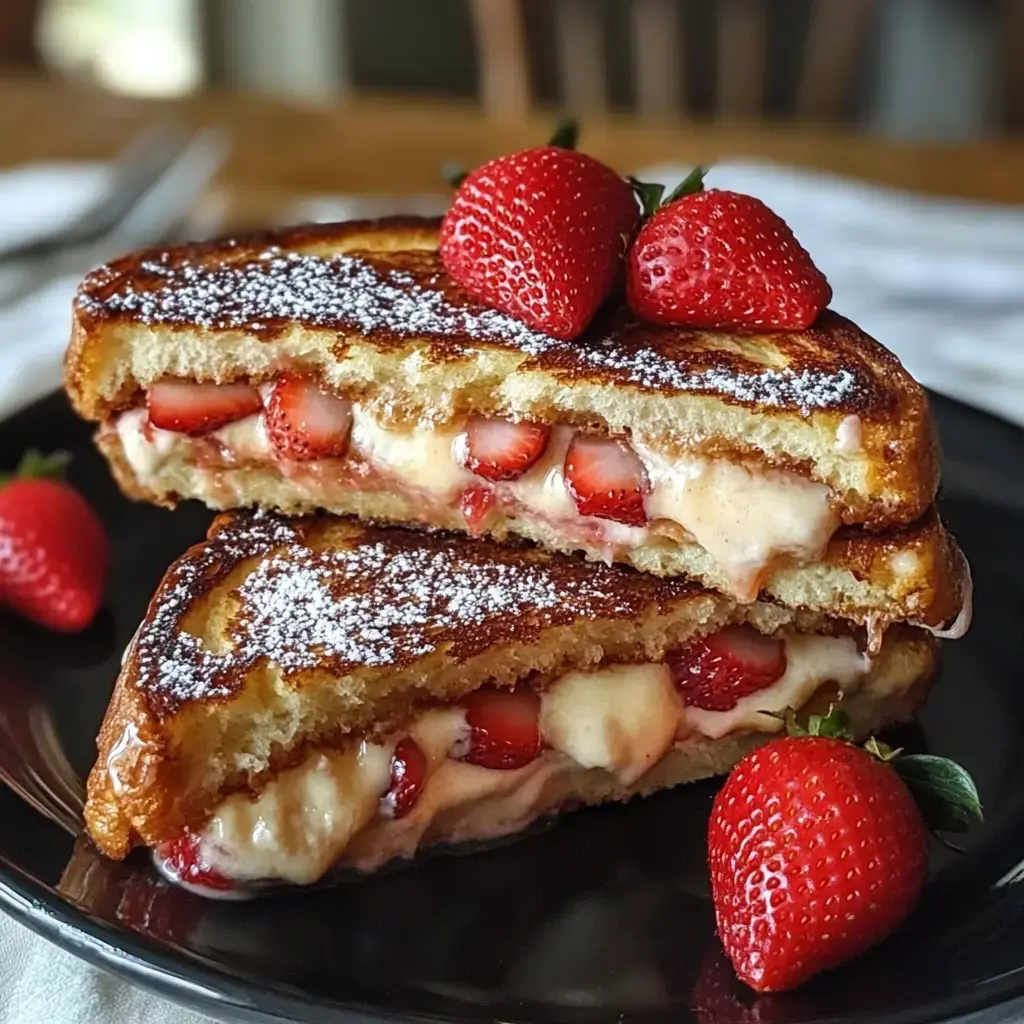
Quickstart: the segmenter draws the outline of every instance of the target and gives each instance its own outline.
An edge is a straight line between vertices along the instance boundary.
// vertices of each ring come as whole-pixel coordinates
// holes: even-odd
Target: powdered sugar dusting
[[[139,265],[142,272],[159,284],[138,290],[130,283],[102,299],[86,293],[78,300],[85,307],[116,313],[129,313],[142,322],[155,325],[192,324],[218,330],[246,328],[258,332],[276,320],[296,321],[315,327],[343,326],[368,334],[383,330],[411,337],[443,337],[461,335],[528,347],[550,341],[506,314],[475,304],[460,304],[449,299],[442,288],[430,287],[434,274],[423,278],[399,269],[378,270],[365,260],[347,255],[324,257],[270,248],[252,260],[238,264],[227,262],[216,265],[150,260]]]
[[[153,619],[140,631],[135,650],[139,684],[164,712],[190,700],[229,697],[247,667],[265,660],[287,673],[325,665],[340,673],[366,667],[396,666],[443,648],[453,657],[464,658],[498,643],[534,639],[541,629],[582,619],[632,617],[666,594],[686,594],[691,588],[682,581],[663,581],[619,567],[594,566],[550,556],[525,557],[525,553],[467,540],[447,540],[397,531],[365,530],[352,546],[315,550],[303,542],[299,527],[266,512],[238,516],[208,544],[174,568]],[[236,591],[241,604],[229,628],[233,647],[225,653],[208,649],[200,639],[181,629],[180,618],[212,573],[224,573],[240,559],[262,555]]]
[[[443,340],[452,354],[472,354],[474,341],[521,352],[526,358],[522,367],[559,365],[578,375],[611,373],[619,382],[658,391],[706,393],[777,407],[795,407],[805,414],[813,410],[838,408],[863,395],[864,382],[848,368],[766,369],[746,372],[733,366],[698,366],[660,351],[655,330],[645,329],[640,345],[631,336],[631,324],[620,322],[607,334],[598,325],[574,341],[559,340],[530,329],[510,316],[476,303],[453,285],[433,252],[391,254],[391,260],[405,259],[406,268],[378,267],[363,257],[342,254],[326,257],[269,248],[244,261],[193,262],[172,259],[173,251],[139,264],[139,274],[122,282],[110,293],[104,288],[114,271],[93,275],[100,286],[79,292],[79,309],[96,314],[127,314],[148,325],[195,325],[216,330],[244,330],[258,334],[290,322],[370,336]]]
[[[715,367],[695,370],[669,358],[651,347],[628,351],[613,337],[606,337],[579,353],[582,361],[594,366],[618,371],[630,382],[653,390],[668,389],[686,392],[705,392],[732,397],[741,402],[752,402],[775,407],[798,407],[804,414],[815,408],[824,409],[837,407],[855,397],[861,387],[854,374],[847,369],[823,370],[806,368],[798,372],[787,368],[780,370],[769,368],[759,373],[747,373]]]

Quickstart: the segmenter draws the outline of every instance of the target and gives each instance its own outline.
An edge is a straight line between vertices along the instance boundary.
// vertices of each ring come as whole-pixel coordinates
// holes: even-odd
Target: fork
[[[67,232],[64,245],[42,250],[33,257],[22,261],[15,282],[0,290],[0,310],[4,310],[43,290],[53,281],[64,276],[81,276],[94,266],[127,250],[155,244],[165,238],[194,204],[222,164],[229,149],[229,137],[219,128],[205,128],[193,134],[173,150],[165,149],[159,169],[153,164],[144,188],[134,188],[131,203],[119,205],[117,220],[109,222],[105,231],[86,241],[76,241],[75,231]]]
[[[109,178],[100,196],[74,220],[50,231],[0,250],[0,268],[15,262],[37,260],[61,249],[87,244],[108,232],[118,223],[189,144],[191,134],[180,125],[168,122],[162,122],[148,127],[133,138],[118,156],[112,166]]]

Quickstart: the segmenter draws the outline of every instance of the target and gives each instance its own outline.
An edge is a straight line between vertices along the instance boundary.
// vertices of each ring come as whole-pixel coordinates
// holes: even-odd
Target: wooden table
[[[175,102],[151,102],[112,96],[84,86],[29,78],[0,78],[0,167],[40,159],[110,158],[145,121],[172,113],[191,123],[219,123],[232,131],[235,147],[221,179],[230,197],[233,224],[259,224],[297,196],[312,193],[367,192],[403,193],[441,191],[437,169],[445,162],[458,161],[470,167],[490,157],[545,140],[554,116],[510,123],[488,119],[466,103],[416,99],[361,99],[331,108],[301,107],[250,95],[210,94]],[[833,129],[781,124],[642,124],[625,116],[584,124],[585,149],[625,173],[662,159],[706,163],[725,158],[754,157],[816,167],[910,189],[1003,201],[1024,202],[1024,140],[985,140],[956,144],[905,144]]]

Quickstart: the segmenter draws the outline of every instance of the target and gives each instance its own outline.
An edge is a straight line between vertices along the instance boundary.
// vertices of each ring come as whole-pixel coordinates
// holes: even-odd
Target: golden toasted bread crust
[[[471,299],[446,275],[436,250],[437,221],[402,218],[296,228],[257,236],[138,253],[100,268],[84,279],[75,302],[73,334],[65,365],[65,386],[80,414],[101,421],[137,400],[138,392],[165,374],[222,381],[267,379],[287,368],[308,373],[352,397],[401,406],[409,416],[441,421],[470,412],[576,424],[659,439],[665,443],[762,452],[774,465],[793,465],[834,488],[846,521],[880,528],[917,519],[934,498],[938,477],[935,431],[924,394],[891,353],[842,317],[828,310],[811,329],[798,332],[715,332],[659,327],[639,322],[620,301],[612,301],[580,338],[568,343],[546,337]],[[851,421],[855,443],[839,443],[843,421]]]
[[[342,745],[356,735],[399,729],[424,706],[455,701],[484,684],[512,685],[526,677],[537,687],[570,671],[609,662],[662,659],[666,651],[732,621],[748,621],[769,634],[783,628],[830,633],[844,624],[766,603],[744,606],[675,577],[663,579],[619,566],[594,565],[533,549],[504,548],[487,542],[374,528],[329,516],[289,521],[275,516],[231,514],[217,519],[208,538],[169,568],[131,645],[98,739],[98,759],[89,779],[86,821],[101,850],[121,857],[138,838],[152,845],[201,824],[228,791],[260,788],[271,774],[298,763],[311,747]],[[930,640],[919,631],[896,628],[889,636],[905,636],[930,651]]]

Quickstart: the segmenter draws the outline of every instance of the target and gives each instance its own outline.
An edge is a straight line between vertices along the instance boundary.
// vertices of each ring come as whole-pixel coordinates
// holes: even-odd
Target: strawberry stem
[[[848,714],[833,703],[826,715],[809,714],[806,727],[800,723],[793,708],[789,707],[780,712],[762,710],[760,713],[781,721],[785,724],[787,735],[797,738],[821,736],[840,739],[852,742],[853,738]]]
[[[571,150],[576,150],[579,136],[579,122],[574,118],[567,118],[558,123],[548,143],[549,146]]]
[[[63,476],[63,472],[70,460],[70,453],[63,451],[56,451],[46,455],[35,449],[29,449],[23,455],[14,473],[0,474],[0,486],[4,486],[17,479],[40,478],[58,478]]]
[[[642,205],[642,220],[649,219],[657,210],[686,196],[703,190],[705,169],[699,166],[694,168],[680,184],[666,198],[664,184],[643,182],[633,177],[626,178]]]

